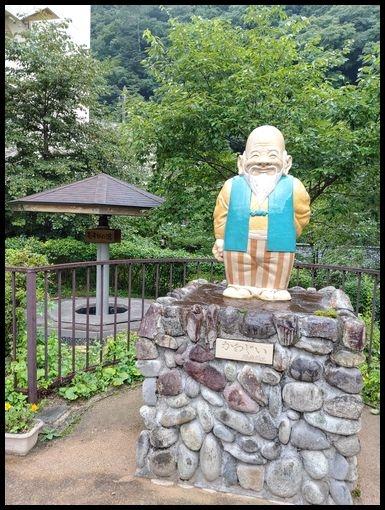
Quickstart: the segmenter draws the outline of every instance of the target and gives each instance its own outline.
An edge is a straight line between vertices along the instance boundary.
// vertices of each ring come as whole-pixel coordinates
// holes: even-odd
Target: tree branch
[[[311,202],[315,201],[324,191],[324,190],[336,181],[338,180],[339,176],[340,175],[334,175],[326,179],[323,183],[318,182],[314,187],[310,187],[309,191],[310,199],[311,197]]]
[[[233,175],[237,175],[238,172],[234,172],[230,170],[229,169],[229,168],[219,164],[202,155],[202,154],[197,153],[197,155],[199,159],[196,159],[196,161],[205,163],[207,164],[221,175],[223,178],[228,179],[229,177],[229,172]],[[227,173],[223,173],[224,170]]]

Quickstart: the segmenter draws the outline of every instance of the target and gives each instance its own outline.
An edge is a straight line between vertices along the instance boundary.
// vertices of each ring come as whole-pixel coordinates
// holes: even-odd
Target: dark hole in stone
[[[116,308],[116,312],[117,314],[122,313],[126,313],[128,309],[126,308],[128,307],[121,306],[117,306]],[[87,314],[87,307],[83,307],[76,310],[76,313],[81,314]],[[89,310],[89,315],[96,315],[96,306],[90,306],[88,310]],[[115,306],[109,306],[108,310],[108,314],[115,314]]]

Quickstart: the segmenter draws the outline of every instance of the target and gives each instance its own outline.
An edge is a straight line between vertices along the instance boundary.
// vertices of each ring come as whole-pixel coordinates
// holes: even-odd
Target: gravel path
[[[142,426],[139,409],[142,404],[141,387],[131,389],[124,387],[112,395],[97,402],[85,412],[69,436],[46,443],[39,443],[26,457],[6,456],[5,484],[7,505],[66,504],[117,505],[121,504],[130,505],[190,505],[194,504],[233,505],[245,504],[252,505],[269,503],[263,500],[220,493],[214,493],[203,489],[158,485],[146,479],[134,478],[136,440]],[[379,417],[370,414],[369,409],[365,408],[362,421],[361,441],[363,450],[359,456],[359,468],[361,495],[358,504],[379,504]]]

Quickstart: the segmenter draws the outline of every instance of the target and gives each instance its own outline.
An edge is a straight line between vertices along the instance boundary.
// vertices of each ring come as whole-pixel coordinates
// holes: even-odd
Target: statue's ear
[[[288,155],[286,151],[284,151],[284,160],[283,175],[287,175],[289,172],[291,168],[292,164],[292,156]]]
[[[244,172],[245,154],[243,152],[243,154],[238,156],[237,163],[238,171],[239,175],[243,175],[244,173]]]

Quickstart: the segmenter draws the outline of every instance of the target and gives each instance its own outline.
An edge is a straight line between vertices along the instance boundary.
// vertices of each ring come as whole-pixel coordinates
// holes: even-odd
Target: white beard
[[[256,175],[251,175],[245,172],[244,176],[257,200],[260,207],[269,195],[274,189],[279,180],[282,175],[282,171],[274,175],[270,175],[263,173]]]

